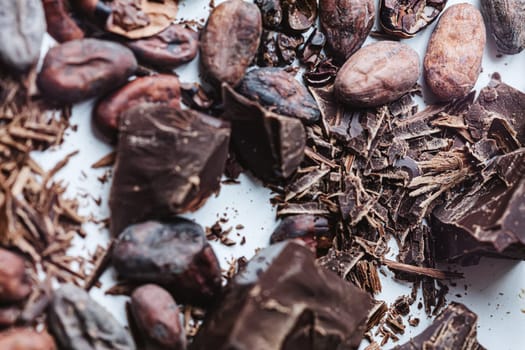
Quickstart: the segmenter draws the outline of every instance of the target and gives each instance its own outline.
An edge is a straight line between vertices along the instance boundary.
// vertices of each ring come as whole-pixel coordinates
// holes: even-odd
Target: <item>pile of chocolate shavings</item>
[[[383,264],[394,271],[396,278],[413,283],[413,292],[408,305],[414,304],[418,289],[422,288],[425,311],[436,316],[445,304],[448,288],[441,280],[461,278],[463,274],[437,269],[434,254],[434,243],[427,220],[435,207],[454,195],[485,181],[483,170],[488,162],[476,153],[476,146],[485,139],[473,138],[472,133],[480,133],[480,125],[472,125],[466,116],[474,101],[475,91],[460,100],[445,104],[430,105],[420,112],[412,97],[420,92],[416,85],[413,91],[391,104],[368,110],[351,109],[336,103],[331,86],[309,88],[319,105],[322,113],[322,122],[318,125],[306,126],[307,140],[305,159],[297,172],[284,186],[271,188],[278,193],[271,201],[277,205],[277,217],[282,218],[289,215],[308,214],[328,217],[335,229],[334,244],[327,254],[318,259],[321,264],[373,295],[382,291],[378,270]],[[377,325],[375,336],[380,336],[382,346],[390,339],[396,340],[405,330],[401,313],[379,301],[370,316],[367,337],[375,344],[371,329]],[[393,237],[400,247],[396,262],[385,257],[389,251],[387,243]],[[504,154],[510,151],[500,142],[496,154]]]
[[[65,131],[69,125],[70,107],[63,107],[59,110],[52,111],[52,107],[29,95],[26,88],[19,80],[0,73],[0,246],[18,250],[28,257],[37,272],[37,266],[41,266],[47,277],[56,279],[63,282],[73,282],[80,285],[85,277],[84,269],[89,267],[87,261],[80,257],[69,256],[67,252],[75,236],[84,235],[81,226],[85,219],[77,213],[78,205],[77,200],[65,198],[66,187],[62,182],[53,180],[54,175],[61,169],[76,152],[70,154],[48,171],[44,171],[31,157],[31,151],[41,151],[62,143]]]

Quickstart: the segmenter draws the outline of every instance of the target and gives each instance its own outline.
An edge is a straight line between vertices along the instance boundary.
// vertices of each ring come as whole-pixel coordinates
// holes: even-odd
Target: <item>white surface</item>
[[[465,273],[466,279],[457,281],[457,287],[451,287],[447,300],[454,300],[465,304],[479,315],[478,339],[487,349],[510,350],[525,349],[525,262],[508,261],[483,258],[478,266],[458,269]],[[240,243],[241,236],[246,236],[246,245],[227,248],[217,244],[213,245],[224,268],[228,266],[227,261],[236,256],[252,257],[255,249],[266,245],[270,234],[276,225],[274,208],[269,203],[270,192],[257,181],[241,175],[241,185],[223,185],[219,196],[211,199],[196,213],[186,216],[194,219],[203,226],[210,226],[220,217],[226,216],[229,220],[223,228],[240,224],[246,227],[242,230],[233,230],[230,237]],[[92,170],[90,165],[109,152],[112,148],[96,138],[92,131],[90,116],[93,100],[74,106],[71,123],[78,125],[78,131],[69,130],[64,145],[55,150],[34,156],[44,168],[49,168],[70,151],[78,149],[79,153],[58,176],[69,184],[69,195],[77,197],[82,204],[81,213],[102,219],[108,217],[107,199],[110,185],[100,183],[96,178],[104,173],[104,169]],[[521,90],[525,90],[525,51],[518,55],[497,57],[493,40],[489,35],[483,61],[483,70],[476,86],[477,91],[488,83],[493,72],[501,73],[503,81]],[[118,320],[125,324],[124,305],[125,297],[104,297],[104,291],[114,283],[114,273],[110,269],[102,276],[103,288],[93,288],[91,295],[115,314]],[[78,239],[74,253],[83,254],[93,252],[97,244],[107,245],[108,232],[93,224],[86,224],[85,228],[88,233],[87,240]],[[207,0],[190,0],[181,2],[179,18],[199,20],[206,17],[209,9]],[[377,298],[392,302],[400,295],[410,293],[409,285],[394,281],[390,276],[383,279],[383,291]],[[422,320],[417,328],[407,326],[407,333],[401,338],[401,343],[422,331],[431,321],[416,307],[418,300],[412,307],[412,315]],[[430,34],[435,24],[414,38],[404,41],[420,53],[422,60]],[[183,82],[197,81],[197,60],[176,70]],[[98,207],[92,198],[102,198],[102,205]],[[425,90],[425,101],[432,99]],[[479,7],[479,1],[468,1]],[[449,1],[449,6],[462,1]],[[393,347],[391,342],[384,349]]]

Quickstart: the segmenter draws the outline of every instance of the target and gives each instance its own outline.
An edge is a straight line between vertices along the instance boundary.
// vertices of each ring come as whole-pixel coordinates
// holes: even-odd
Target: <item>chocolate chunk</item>
[[[236,151],[242,164],[263,180],[272,182],[287,178],[293,174],[303,159],[305,146],[305,133],[302,123],[297,119],[284,116],[265,110],[257,103],[251,101],[237,93],[227,85],[223,83],[223,97],[225,108],[224,118],[232,121],[232,139]]]
[[[217,307],[209,312],[201,328],[194,341],[192,349],[276,349],[284,350],[299,349],[357,349],[364,333],[368,312],[372,305],[369,296],[333,273],[317,265],[309,249],[297,243],[289,241],[273,245],[263,250],[250,261],[244,270],[235,277],[231,282]]]
[[[251,100],[257,101],[264,107],[278,114],[285,116],[294,117],[308,124],[316,122],[320,118],[320,113],[316,102],[304,86],[290,73],[278,68],[261,68],[252,70],[246,74],[239,85],[238,90],[241,94]]]
[[[478,98],[476,102],[471,108],[465,118],[469,126],[469,130],[474,138],[479,139],[486,135],[494,119],[505,119],[514,129],[516,133],[516,137],[522,145],[525,145],[525,93],[518,90],[502,82],[499,74],[494,74],[489,85],[481,90]]]
[[[207,242],[204,231],[201,226],[188,220],[179,218],[168,223],[162,223],[150,221],[130,226],[121,234],[115,244],[112,258],[114,266],[118,273],[119,278],[132,282],[149,283],[159,284],[174,294],[177,301],[200,305],[206,305],[210,303],[221,289],[221,272],[219,263],[211,247]]]
[[[61,349],[82,350],[134,350],[135,348],[131,337],[128,333],[106,309],[92,299],[90,297],[86,291],[72,284],[66,284],[55,290],[53,300],[48,313],[48,325]]]
[[[218,190],[228,152],[230,129],[228,123],[191,110],[183,111],[165,106],[149,105],[140,105],[130,109],[121,116],[116,164],[110,198],[111,220],[111,230],[114,235],[118,234],[128,225],[150,219],[170,218],[179,213],[197,210],[210,195]]]
[[[317,248],[330,248],[333,237],[330,231],[328,220],[324,217],[311,215],[295,215],[284,218],[271,235],[270,240],[270,244],[291,239],[300,239],[315,250]]]
[[[445,204],[434,210],[432,217],[432,232],[435,237],[437,258],[443,260],[457,260],[469,255],[486,255],[521,259],[525,259],[525,203],[525,148],[521,148],[514,152],[492,158],[488,163],[482,174],[484,180],[463,193],[459,193]]]
[[[412,339],[408,342],[392,349],[397,350],[445,349],[464,350],[481,350],[485,349],[477,342],[477,333],[476,329],[477,325],[477,315],[462,304],[456,303],[451,303],[436,318],[432,324],[420,334]]]

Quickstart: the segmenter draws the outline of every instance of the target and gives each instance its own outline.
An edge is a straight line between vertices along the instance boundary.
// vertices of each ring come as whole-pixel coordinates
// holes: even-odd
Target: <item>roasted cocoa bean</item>
[[[115,319],[108,311],[92,299],[90,297],[86,291],[72,284],[60,285],[60,287],[54,293],[53,299],[48,312],[48,325],[58,344],[62,349],[79,350],[134,350],[135,347],[130,335]]]
[[[322,30],[326,36],[327,44],[327,48],[338,62],[343,62],[361,47],[371,30],[375,20],[375,6],[373,0],[320,0],[319,4],[320,10],[320,22]]]
[[[31,292],[31,284],[30,279],[26,272],[25,262],[23,258],[5,249],[0,248],[0,303],[7,303],[20,301],[25,299]]]
[[[0,306],[0,329],[14,325],[16,321],[17,321],[21,314],[21,308],[17,305],[10,305],[8,306]]]
[[[481,0],[481,12],[487,23],[490,31],[495,40],[498,51],[505,54],[516,54],[522,51],[525,47],[525,0]]]
[[[125,45],[133,51],[138,59],[140,61],[163,70],[171,70],[179,66],[192,60],[197,55],[198,45],[197,34],[191,30],[179,24],[172,24],[167,29],[156,35],[147,38],[125,42]]]
[[[118,87],[125,83],[130,75],[134,73],[137,67],[137,62],[132,52],[121,44],[95,39],[81,39],[67,42],[50,49],[45,58],[42,69],[37,78],[38,87],[45,96],[54,100],[65,103],[75,103],[98,95],[102,95],[109,91]]]
[[[174,108],[180,108],[180,103],[181,95],[179,79],[173,75],[162,75],[147,76],[135,79],[110,95],[101,99],[94,110],[94,119],[98,128],[110,137],[115,137],[118,130],[119,122],[119,118],[122,112],[132,107],[145,102],[164,104]]]
[[[57,349],[53,338],[46,332],[37,332],[32,329],[26,328],[15,328],[0,333],[0,349],[5,350],[55,350]]]
[[[10,68],[20,72],[24,72],[28,70],[35,64],[38,59],[44,34],[46,31],[46,23],[43,6],[41,0],[0,0],[0,29],[0,60]]]
[[[411,89],[417,81],[420,74],[418,53],[407,45],[402,43],[390,41],[382,41],[365,46],[348,59],[338,72],[334,84],[334,91],[338,99],[347,104],[359,107],[373,107],[396,100]]]
[[[153,343],[154,348],[160,350],[181,350],[186,349],[186,339],[184,329],[181,324],[180,313],[179,309],[172,297],[165,289],[153,284],[147,284],[136,289],[131,296],[131,308],[132,314],[138,329],[145,337],[147,341]]]
[[[446,101],[462,97],[468,94],[474,86],[481,70],[481,63],[486,40],[486,32],[481,14],[474,6],[465,3],[449,7],[442,15],[430,39],[424,61],[424,73],[425,79],[430,89],[439,100]]]
[[[262,31],[262,21],[260,11],[256,5],[240,0],[227,0],[214,8],[209,17],[205,27],[201,33],[200,59],[207,79],[214,83],[225,82],[233,86],[237,85],[244,75],[246,69],[253,60],[258,48]]]
[[[240,83],[238,89],[240,93],[250,99],[258,102],[263,106],[274,112],[287,116],[298,118],[305,123],[314,123],[320,118],[320,112],[316,102],[304,86],[300,82],[296,80],[292,74],[278,68],[262,68],[249,71]]]
[[[61,43],[64,42],[84,38],[84,33],[67,12],[64,4],[66,0],[42,0],[44,7],[48,33],[57,41]]]
[[[168,223],[162,223],[150,221],[130,226],[121,233],[116,242],[113,254],[113,263],[121,279],[135,282],[159,284],[171,292],[178,301],[198,305],[209,305],[221,290],[221,273],[220,266],[211,246],[208,244],[202,227],[197,224],[185,219],[176,219]]]
[[[435,0],[431,1],[423,0],[414,0],[410,1],[396,0],[382,0],[380,6],[380,15],[379,17],[381,26],[386,33],[402,38],[409,38],[414,36],[437,18],[446,5],[447,0]]]

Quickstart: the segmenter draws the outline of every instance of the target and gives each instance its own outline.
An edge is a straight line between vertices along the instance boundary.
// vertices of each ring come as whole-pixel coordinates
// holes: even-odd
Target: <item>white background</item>
[[[485,259],[477,266],[459,269],[464,272],[466,279],[457,281],[457,287],[451,287],[447,300],[454,300],[465,304],[479,315],[478,337],[481,344],[490,349],[506,350],[525,349],[525,262]],[[219,196],[212,198],[196,213],[187,216],[194,219],[203,226],[210,226],[220,217],[229,218],[224,228],[241,224],[246,227],[241,230],[233,230],[229,237],[239,242],[242,235],[246,236],[246,244],[228,248],[217,244],[213,245],[225,269],[232,257],[244,256],[251,257],[255,249],[267,245],[268,238],[276,224],[274,208],[269,204],[270,191],[250,177],[241,175],[241,185],[223,185]],[[55,150],[35,155],[36,160],[48,170],[65,155],[73,150],[79,150],[79,154],[72,159],[69,165],[57,175],[69,184],[68,195],[78,198],[82,206],[80,213],[101,219],[109,216],[107,205],[109,184],[102,185],[96,178],[104,173],[104,169],[94,170],[90,168],[93,163],[112,150],[110,146],[95,137],[91,123],[92,100],[74,106],[71,123],[79,126],[76,132],[69,130],[64,144]],[[489,33],[482,65],[483,69],[476,86],[477,91],[489,82],[491,73],[501,72],[503,81],[521,90],[525,91],[525,51],[518,55],[497,57],[493,40]],[[104,291],[114,284],[114,270],[109,270],[102,276],[103,288],[93,288],[91,295],[113,312],[119,321],[126,324],[123,303],[127,298],[121,297],[104,296]],[[73,254],[83,254],[92,253],[98,244],[106,245],[109,239],[108,232],[99,225],[89,223],[84,226],[89,235],[86,240],[78,239]],[[190,0],[181,2],[179,18],[200,20],[207,17],[209,9],[208,0]],[[390,273],[388,278],[383,278],[383,291],[377,298],[392,302],[400,295],[410,293],[409,285],[393,280]],[[413,38],[404,41],[420,53],[421,63],[434,24]],[[407,326],[407,333],[401,339],[401,343],[422,331],[432,320],[415,308],[419,299],[411,309],[413,316],[422,319],[418,328]],[[197,59],[177,70],[182,82],[198,81]],[[93,200],[102,197],[102,206],[97,206]],[[50,39],[46,38],[45,47],[53,45]],[[432,99],[425,90],[425,101]],[[479,1],[467,1],[479,7]],[[466,1],[449,1],[449,5]],[[384,349],[391,348],[394,344],[390,343]],[[367,43],[374,40],[369,38]]]

